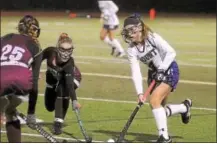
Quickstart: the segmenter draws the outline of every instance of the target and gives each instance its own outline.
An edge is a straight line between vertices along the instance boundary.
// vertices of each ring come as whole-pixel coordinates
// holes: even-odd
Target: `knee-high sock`
[[[165,108],[166,113],[168,117],[175,114],[178,114],[187,112],[187,107],[183,104],[170,104],[172,105],[167,105]]]
[[[108,37],[107,35],[104,40],[105,43],[112,47],[114,47],[113,43],[112,42]]]
[[[159,108],[153,109],[152,111],[155,119],[159,134],[160,135],[158,136],[163,135],[165,139],[168,139],[169,138],[168,134],[167,121],[166,113],[163,107],[161,107]]]
[[[63,123],[64,121],[64,119],[66,115],[66,113],[68,109],[69,103],[69,99],[67,98],[61,97],[57,97],[55,104],[55,121],[57,121]]]
[[[45,93],[44,100],[46,109],[50,112],[54,111],[55,107],[55,102],[57,98],[57,93],[56,93],[54,88],[51,88],[47,87],[45,91]]]
[[[118,50],[116,51],[123,53],[124,51],[124,50],[120,43],[117,39],[113,39],[112,42],[108,37],[107,35],[104,40],[104,42],[108,44],[109,46],[114,47]]]
[[[123,53],[124,51],[124,50],[120,43],[117,39],[114,39],[111,41],[113,45],[118,51],[119,52]]]

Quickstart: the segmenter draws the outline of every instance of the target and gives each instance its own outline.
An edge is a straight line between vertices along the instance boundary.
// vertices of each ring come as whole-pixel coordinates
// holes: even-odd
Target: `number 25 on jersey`
[[[2,49],[1,56],[1,61],[17,61],[21,60],[25,51],[26,50],[22,48],[17,46],[13,46],[9,44],[5,45]]]

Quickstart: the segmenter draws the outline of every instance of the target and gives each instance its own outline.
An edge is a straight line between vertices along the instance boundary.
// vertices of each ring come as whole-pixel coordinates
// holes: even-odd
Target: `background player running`
[[[118,11],[118,6],[111,0],[98,0],[98,5],[101,12],[101,18],[103,22],[103,26],[100,33],[100,39],[106,43],[110,46],[111,46],[112,50],[111,55],[114,55],[119,57],[123,57],[125,54],[124,50],[121,45],[119,41],[115,38],[114,39],[115,32],[118,28],[119,24],[119,20],[117,14],[116,14]]]

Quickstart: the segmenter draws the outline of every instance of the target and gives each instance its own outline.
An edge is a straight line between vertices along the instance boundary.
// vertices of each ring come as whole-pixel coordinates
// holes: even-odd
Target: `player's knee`
[[[9,103],[8,99],[5,97],[0,97],[0,114],[3,113],[4,113],[6,107]]]
[[[9,122],[17,121],[18,120],[16,112],[16,109],[12,111],[11,111],[7,109],[5,112],[6,121]]]
[[[47,111],[52,112],[54,111],[54,107],[52,107],[46,106]]]
[[[104,41],[105,37],[104,35],[100,35],[100,40]]]
[[[55,108],[54,104],[52,104],[48,102],[46,103],[45,104],[46,110],[50,112],[53,112]]]
[[[45,102],[45,107],[47,111],[52,112],[54,111],[55,107],[55,106],[54,102],[47,100]]]
[[[161,106],[161,102],[159,98],[155,97],[152,96],[150,99],[150,106],[153,108],[157,108]]]
[[[109,39],[112,43],[114,41],[114,37],[109,37]]]

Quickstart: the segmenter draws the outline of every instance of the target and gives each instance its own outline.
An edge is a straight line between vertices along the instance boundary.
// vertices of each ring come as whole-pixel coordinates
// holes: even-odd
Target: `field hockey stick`
[[[155,84],[155,80],[153,80],[143,96],[143,101],[138,103],[136,107],[129,118],[122,131],[121,132],[119,137],[116,142],[120,142],[119,143],[123,141],[128,129],[129,129],[129,128],[131,124],[134,119],[134,118],[141,107],[144,103],[144,102],[146,99],[148,95],[149,95]]]
[[[46,139],[50,142],[53,143],[58,143],[57,139],[56,139],[50,134],[43,129],[40,125],[36,123],[35,126],[36,131],[40,134]],[[27,118],[23,113],[17,112],[18,116],[20,116],[23,120],[27,121]],[[63,140],[63,142],[66,142],[66,140]]]
[[[80,118],[79,110],[77,109],[73,110],[75,111],[75,114],[77,118],[80,129],[84,137],[86,142],[89,143],[93,142],[92,141],[92,137],[88,136],[82,122]]]

